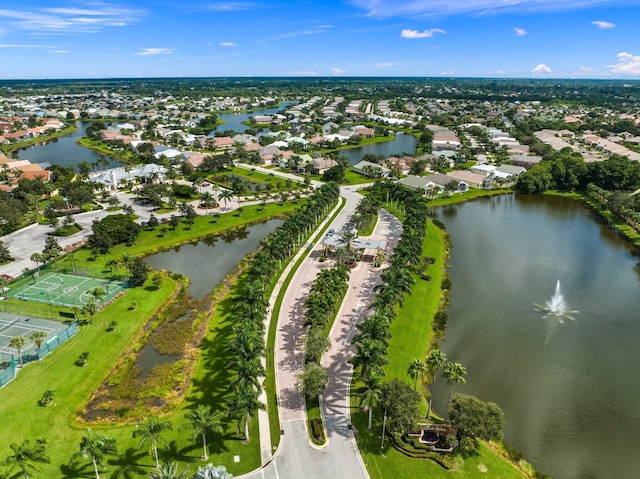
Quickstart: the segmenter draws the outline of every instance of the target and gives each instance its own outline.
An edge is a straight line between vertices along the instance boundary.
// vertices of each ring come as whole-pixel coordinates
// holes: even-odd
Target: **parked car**
[[[14,278],[11,276],[7,274],[0,274],[0,278],[1,277],[9,281],[12,281]]]

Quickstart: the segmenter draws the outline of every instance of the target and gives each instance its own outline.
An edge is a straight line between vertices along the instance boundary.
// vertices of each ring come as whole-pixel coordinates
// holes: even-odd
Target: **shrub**
[[[86,352],[81,353],[75,363],[76,366],[81,367],[85,366],[88,362],[90,354],[91,353],[84,351]]]
[[[447,276],[442,280],[441,287],[442,290],[447,290],[451,289],[452,283],[451,279]]]
[[[442,230],[446,229],[445,228],[445,225],[440,220],[436,219],[435,218],[432,222],[434,225],[435,226]]]
[[[437,311],[434,317],[433,326],[436,331],[445,331],[448,320],[448,313],[445,311],[440,310],[438,311]]]
[[[320,443],[324,442],[324,432],[322,423],[320,419],[315,418],[310,420],[311,431],[313,439],[317,442]]]
[[[48,406],[52,403],[55,396],[55,390],[48,390],[43,393],[43,394],[42,398],[38,401],[39,406],[44,407]]]

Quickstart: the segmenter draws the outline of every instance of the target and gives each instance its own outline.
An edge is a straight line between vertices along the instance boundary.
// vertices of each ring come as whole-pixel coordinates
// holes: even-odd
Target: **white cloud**
[[[278,40],[287,38],[291,38],[306,35],[312,35],[326,33],[329,29],[333,28],[333,25],[320,25],[310,29],[280,34],[273,37],[274,40]]]
[[[434,29],[425,30],[421,32],[417,30],[407,29],[402,29],[400,36],[404,38],[412,39],[423,38],[428,38],[432,37],[432,36],[437,33],[443,34],[447,33],[444,30],[436,28],[432,28]]]
[[[232,47],[236,45],[235,43],[231,42],[220,42],[219,45],[225,47]]]
[[[608,29],[616,27],[616,24],[611,22],[603,21],[597,20],[599,21],[594,21],[591,23],[601,29]]]
[[[254,3],[244,2],[228,2],[226,3],[219,3],[208,6],[208,9],[211,10],[220,12],[243,11],[251,9],[256,5]]]
[[[334,67],[334,68],[331,69],[331,74],[334,75],[342,75],[346,73],[346,71],[342,69]]]
[[[617,54],[618,64],[611,66],[610,72],[612,73],[626,75],[640,75],[640,56],[633,55],[627,52],[621,52]]]
[[[581,66],[579,69],[579,73],[583,74],[584,73],[589,73],[593,72],[593,68],[585,66]]]
[[[173,50],[169,48],[145,48],[133,55],[140,56],[163,55],[168,55],[173,53]]]
[[[350,0],[353,4],[365,10],[369,16],[378,17],[410,17],[420,16],[425,17],[460,14],[464,13],[487,14],[496,14],[509,12],[518,13],[530,13],[540,11],[577,10],[609,5],[627,6],[640,4],[639,0],[489,0],[417,0],[401,2],[397,0]]]
[[[54,49],[58,47],[51,45],[25,44],[0,44],[0,48],[16,48],[37,49]]]
[[[95,8],[50,8],[26,10],[20,10],[0,9],[0,19],[4,19],[5,26],[11,30],[29,30],[41,35],[50,33],[63,34],[92,33],[107,27],[119,27],[133,24],[144,15],[144,11],[133,9],[100,6]]]
[[[548,74],[553,73],[552,69],[548,66],[545,64],[540,63],[531,70],[531,73],[544,74]]]
[[[528,34],[528,33],[524,28],[514,27],[514,31],[517,36],[524,36]]]

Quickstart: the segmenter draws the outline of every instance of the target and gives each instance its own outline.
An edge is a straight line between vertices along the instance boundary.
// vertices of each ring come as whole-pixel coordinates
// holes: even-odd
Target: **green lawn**
[[[261,205],[242,206],[242,211],[237,210],[219,215],[198,216],[190,229],[185,223],[181,223],[174,231],[166,226],[167,230],[163,237],[161,230],[164,226],[159,226],[153,229],[146,228],[142,230],[134,245],[128,246],[122,244],[114,246],[107,255],[102,255],[94,261],[89,260],[91,252],[84,248],[73,253],[73,258],[76,270],[103,271],[108,274],[106,263],[113,258],[119,259],[124,253],[132,256],[147,255],[184,244],[188,242],[193,242],[208,236],[264,221],[271,218],[287,215],[301,205],[303,200],[284,203],[268,203],[263,209]],[[66,255],[58,261],[59,269],[70,269],[72,259]]]
[[[431,207],[436,207],[459,203],[479,198],[483,198],[505,194],[513,194],[513,190],[508,189],[482,190],[476,189],[471,189],[464,193],[457,193],[451,196],[442,196],[428,201],[428,205]]]
[[[41,436],[49,439],[48,453],[52,464],[45,464],[39,477],[61,477],[61,467],[78,448],[85,427],[75,421],[75,414],[92,392],[102,383],[114,364],[127,348],[142,326],[175,288],[175,282],[166,279],[159,290],[139,288],[129,290],[125,298],[110,305],[95,315],[95,326],[83,326],[78,334],[62,345],[40,362],[31,363],[18,373],[16,378],[0,390],[0,402],[5,420],[0,430],[1,460],[9,454],[8,444],[12,442],[21,443],[25,438],[34,441]],[[121,451],[134,445],[131,434],[135,426],[113,427],[93,425],[92,429],[104,429],[119,441]],[[38,401],[46,390],[56,390],[54,403],[47,407],[38,407]],[[73,365],[80,354],[86,351],[90,352],[89,363],[83,367]],[[107,326],[114,318],[119,324],[114,332],[106,332]],[[128,305],[135,300],[139,305],[134,312],[128,310]],[[64,472],[70,477],[82,477],[71,472]],[[146,453],[144,459],[148,462]]]

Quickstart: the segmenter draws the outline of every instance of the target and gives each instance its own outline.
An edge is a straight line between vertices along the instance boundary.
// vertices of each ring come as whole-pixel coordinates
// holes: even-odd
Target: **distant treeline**
[[[531,79],[449,78],[439,78],[333,77],[293,78],[284,77],[243,78],[222,77],[214,78],[84,79],[70,80],[0,80],[0,96],[13,96],[17,94],[45,94],[52,95],[109,92],[149,96],[171,95],[175,97],[196,99],[206,96],[244,96],[273,95],[274,90],[284,97],[318,95],[340,95],[348,98],[393,99],[400,97],[409,99],[417,97],[498,101],[515,101],[570,102],[589,106],[622,105],[627,107],[640,103],[640,81],[626,80]]]

